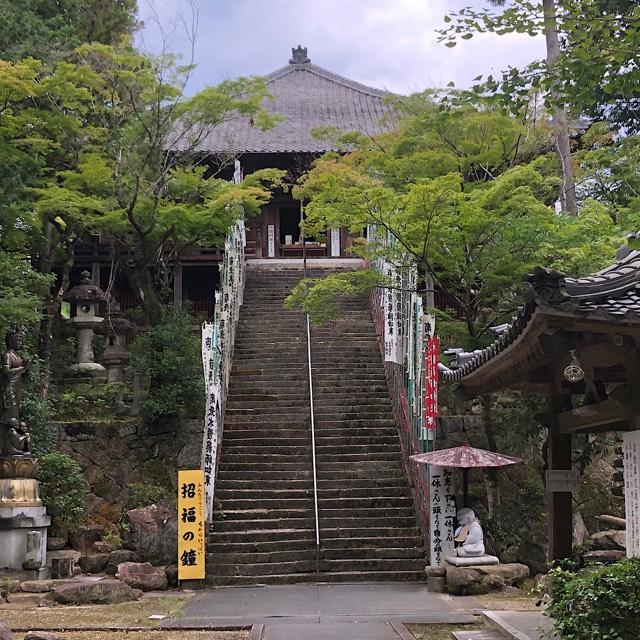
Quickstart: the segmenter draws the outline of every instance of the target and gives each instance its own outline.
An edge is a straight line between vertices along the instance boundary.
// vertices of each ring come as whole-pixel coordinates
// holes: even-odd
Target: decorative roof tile
[[[274,153],[287,152],[320,153],[330,150],[338,150],[328,141],[312,137],[312,129],[323,127],[334,127],[346,132],[355,131],[374,136],[390,129],[397,116],[393,107],[390,103],[391,93],[373,88],[345,78],[310,62],[305,47],[292,48],[292,57],[288,65],[266,76],[271,99],[264,104],[267,110],[284,117],[273,129],[262,131],[252,126],[249,118],[239,116],[222,123],[205,136],[200,145],[200,150],[212,153]]]

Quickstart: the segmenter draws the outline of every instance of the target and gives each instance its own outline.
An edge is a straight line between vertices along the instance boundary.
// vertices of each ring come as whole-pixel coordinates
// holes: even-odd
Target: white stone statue
[[[454,539],[459,545],[455,550],[455,555],[459,557],[477,557],[485,555],[485,548],[483,538],[483,530],[472,509],[467,508],[463,508],[457,511],[457,518],[460,525],[455,531]]]

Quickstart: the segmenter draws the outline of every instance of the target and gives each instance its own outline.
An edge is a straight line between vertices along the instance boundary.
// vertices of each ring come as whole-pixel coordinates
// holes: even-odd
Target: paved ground
[[[200,591],[186,604],[183,618],[166,623],[172,627],[214,627],[265,624],[264,640],[398,640],[399,637],[388,622],[419,623],[469,623],[479,620],[471,614],[479,610],[479,603],[472,598],[456,597],[428,592],[424,584],[376,583],[353,584],[310,584],[252,587],[221,587]]]
[[[537,611],[487,611],[483,613],[484,618],[495,628],[499,627],[505,636],[514,640],[559,640],[557,636],[553,633],[553,624],[551,620]]]

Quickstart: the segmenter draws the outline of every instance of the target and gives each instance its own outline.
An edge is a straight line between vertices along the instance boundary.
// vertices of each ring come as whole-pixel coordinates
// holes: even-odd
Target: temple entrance
[[[291,251],[301,251],[300,211],[298,206],[279,206],[279,236],[281,252],[282,256],[290,255]]]

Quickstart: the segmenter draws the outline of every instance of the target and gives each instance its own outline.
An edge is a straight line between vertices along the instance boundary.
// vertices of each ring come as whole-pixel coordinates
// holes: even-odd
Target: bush
[[[79,526],[85,513],[85,502],[87,490],[80,466],[73,458],[66,454],[58,452],[49,452],[40,456],[40,465],[39,480],[41,497],[52,520],[53,528],[61,534],[64,530],[73,530]]]
[[[640,557],[624,559],[614,564],[584,571],[579,574],[574,573],[566,563],[551,570],[545,580],[546,597],[548,601],[546,607],[546,614],[553,618],[556,633],[564,640],[637,640],[640,626]]]
[[[176,501],[175,495],[166,488],[160,485],[145,483],[130,483],[128,487],[127,509],[133,509],[147,506],[151,504],[163,503],[172,504]]]
[[[169,308],[164,313],[160,323],[139,336],[131,347],[132,364],[145,375],[149,384],[148,394],[142,406],[142,413],[146,420],[151,423],[162,417],[197,417],[201,415],[204,403],[204,385],[201,361],[200,338],[193,330],[193,321],[187,314],[179,310]]]

